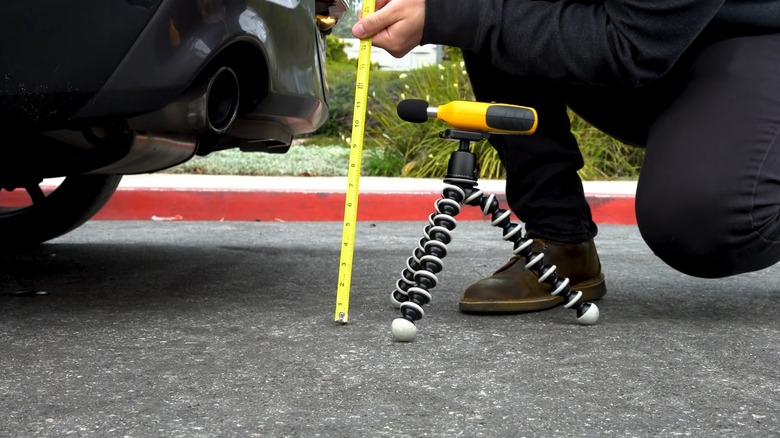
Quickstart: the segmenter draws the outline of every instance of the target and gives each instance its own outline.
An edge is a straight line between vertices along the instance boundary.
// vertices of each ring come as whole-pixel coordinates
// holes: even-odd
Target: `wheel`
[[[9,249],[34,246],[69,232],[86,222],[103,207],[115,191],[123,175],[81,175],[67,177],[52,191],[45,193],[40,184],[8,192],[0,190],[0,249]]]

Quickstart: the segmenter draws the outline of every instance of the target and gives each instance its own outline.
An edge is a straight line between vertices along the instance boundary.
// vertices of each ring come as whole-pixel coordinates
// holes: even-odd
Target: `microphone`
[[[422,123],[428,120],[428,102],[417,99],[408,99],[400,102],[397,106],[397,114],[402,120],[414,123]]]
[[[536,129],[538,123],[537,114],[533,108],[513,105],[476,102],[456,100],[437,107],[430,107],[427,101],[416,99],[408,99],[400,102],[397,106],[397,113],[402,120],[414,123],[423,123],[429,118],[435,118],[443,121],[456,129],[470,131],[475,131],[499,134],[532,134]]]

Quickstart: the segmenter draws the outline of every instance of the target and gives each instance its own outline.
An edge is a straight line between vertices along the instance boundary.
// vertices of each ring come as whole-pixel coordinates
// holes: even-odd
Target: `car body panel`
[[[328,114],[324,69],[325,37],[348,7],[343,0],[1,0],[0,5],[0,129],[5,134],[0,140],[0,248],[18,248],[39,244],[80,226],[107,202],[124,174],[156,172],[182,163],[195,156],[235,147],[243,151],[286,152],[294,135],[312,132],[323,124]],[[43,179],[65,177],[54,191],[43,191]],[[26,194],[22,204],[14,200],[22,192]]]
[[[143,31],[159,5],[160,1],[124,1],[84,0],[76,2],[35,2],[33,8],[28,0],[5,0],[0,3],[0,105],[0,127],[15,127],[21,124],[34,126],[66,120],[90,99],[103,85],[137,38]],[[106,16],[120,16],[122,20],[105,20]]]
[[[240,41],[258,49],[258,62],[266,62],[268,74],[257,78],[268,93],[268,97],[240,115],[247,120],[267,120],[283,125],[293,134],[311,132],[321,125],[327,116],[326,90],[324,85],[322,37],[314,24],[315,1],[253,0],[131,0],[112,2],[101,0],[82,0],[78,2],[47,2],[39,16],[33,16],[27,0],[8,0],[0,4],[0,24],[10,26],[2,34],[15,33],[16,45],[4,37],[0,47],[0,106],[6,127],[34,125],[56,127],[63,124],[112,116],[142,114],[161,108],[189,87],[204,67],[225,48]],[[124,23],[117,28],[111,25],[118,22]],[[123,20],[108,20],[120,15]],[[41,32],[42,26],[50,31]]]

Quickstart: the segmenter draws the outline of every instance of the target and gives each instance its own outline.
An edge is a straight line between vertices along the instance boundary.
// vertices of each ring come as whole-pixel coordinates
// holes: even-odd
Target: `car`
[[[248,152],[285,153],[295,137],[317,130],[328,118],[328,96],[325,66],[325,39],[350,6],[345,0],[82,0],[78,2],[7,0],[0,2],[0,142],[0,249],[33,246],[72,231],[92,217],[111,198],[123,175],[156,172],[220,150],[235,148]],[[55,181],[55,188],[49,191],[44,181]]]

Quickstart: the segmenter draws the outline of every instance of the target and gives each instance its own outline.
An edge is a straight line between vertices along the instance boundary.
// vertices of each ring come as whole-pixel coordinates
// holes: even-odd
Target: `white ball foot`
[[[588,303],[589,306],[585,313],[577,318],[578,323],[585,325],[593,325],[598,321],[600,314],[598,307],[592,303]]]
[[[396,318],[392,323],[391,328],[392,334],[395,340],[401,342],[407,342],[411,341],[416,337],[417,329],[414,323],[403,318]]]

